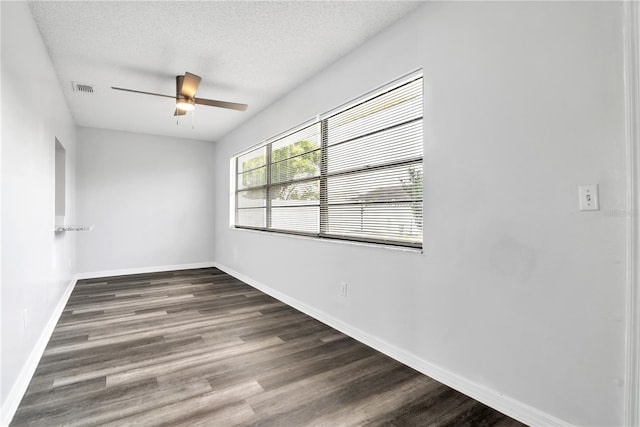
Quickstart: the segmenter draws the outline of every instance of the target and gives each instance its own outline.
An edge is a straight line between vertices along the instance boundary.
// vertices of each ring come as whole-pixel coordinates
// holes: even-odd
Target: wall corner
[[[640,115],[640,8],[638,2],[624,2],[624,56],[625,114],[627,169],[627,276],[626,299],[626,332],[624,426],[640,426],[640,259]]]

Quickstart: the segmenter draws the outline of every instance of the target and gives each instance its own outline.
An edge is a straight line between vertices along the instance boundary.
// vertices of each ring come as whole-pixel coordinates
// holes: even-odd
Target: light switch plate
[[[592,185],[584,185],[578,187],[579,199],[579,209],[582,211],[595,211],[599,210],[599,203],[598,184]]]

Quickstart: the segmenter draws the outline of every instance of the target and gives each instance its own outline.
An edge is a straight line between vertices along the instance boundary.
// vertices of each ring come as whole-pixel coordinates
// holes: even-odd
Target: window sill
[[[245,232],[277,236],[281,237],[299,239],[323,243],[364,247],[403,252],[407,252],[417,254],[424,254],[423,248],[415,248],[404,246],[398,246],[390,244],[386,244],[366,242],[346,240],[335,238],[323,238],[278,232],[238,227],[231,225],[229,227],[231,230]]]
[[[55,228],[55,232],[57,233],[61,232],[74,231],[90,231],[92,230],[94,226],[92,225],[88,226],[82,225],[56,225]]]

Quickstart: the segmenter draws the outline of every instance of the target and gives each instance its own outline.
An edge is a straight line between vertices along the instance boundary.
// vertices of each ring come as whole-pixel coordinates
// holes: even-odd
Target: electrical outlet
[[[342,297],[346,297],[347,295],[347,283],[345,282],[341,282],[340,285],[340,294]]]

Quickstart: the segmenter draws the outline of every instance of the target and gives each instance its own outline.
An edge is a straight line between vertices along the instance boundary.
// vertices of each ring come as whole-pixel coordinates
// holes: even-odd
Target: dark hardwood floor
[[[522,424],[401,364],[214,268],[82,280],[78,282],[48,344],[34,376],[11,425],[108,425],[309,426],[518,426]]]

